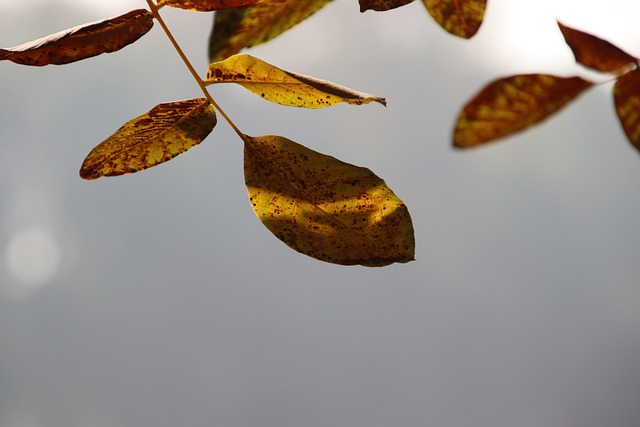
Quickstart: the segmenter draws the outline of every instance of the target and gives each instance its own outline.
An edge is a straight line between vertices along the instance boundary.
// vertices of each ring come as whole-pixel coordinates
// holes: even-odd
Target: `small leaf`
[[[255,4],[258,0],[161,0],[157,2],[158,7],[166,6],[188,10],[201,11],[210,11],[234,8],[244,6]]]
[[[565,78],[542,74],[531,74],[514,76],[497,80],[488,85],[468,103],[464,106],[458,117],[454,133],[454,146],[461,148],[470,147],[504,137],[538,123],[547,118],[559,110],[593,84],[579,77]]]
[[[345,163],[333,157],[318,153],[281,136],[262,136],[258,137],[246,137],[244,156],[245,180],[253,210],[265,226],[277,237],[294,250],[323,261],[345,265],[383,266],[396,262],[408,262],[414,259],[414,236],[412,222],[406,206],[387,186],[385,182],[368,169]]]
[[[357,91],[323,80],[308,76],[298,74],[278,68],[259,59],[246,54],[238,54],[222,61],[211,64],[208,69],[206,84],[225,83],[235,83],[239,85],[269,101],[283,105],[307,108],[322,108],[345,102],[358,105],[369,103],[374,101],[386,105],[385,99],[377,96]]]
[[[577,62],[589,68],[604,72],[613,72],[628,66],[638,60],[609,42],[589,34],[566,26],[558,22],[559,27],[567,43],[571,49]]]
[[[614,98],[616,111],[621,124],[626,135],[631,144],[640,151],[640,69],[636,68],[618,78],[614,86]]]
[[[467,39],[472,38],[478,31],[483,21],[487,0],[422,0],[432,18],[444,29],[451,34]]]
[[[397,8],[413,2],[415,0],[359,0],[360,8],[360,12],[364,12],[368,10],[381,11],[385,11]]]
[[[328,4],[330,0],[262,0],[251,6],[218,11],[215,15],[213,28],[209,40],[209,56],[210,62],[218,61],[237,53],[243,48],[255,46],[271,40],[303,21]]]
[[[52,64],[58,65],[70,63],[105,53],[117,51],[137,40],[149,31],[153,25],[153,14],[145,9],[137,9],[120,16],[75,27],[9,49],[0,49],[0,60],[9,60],[22,65],[42,66]]]
[[[208,136],[216,124],[216,115],[214,109],[204,97],[187,100],[160,104],[148,112],[126,123],[112,135],[93,149],[85,159],[80,170],[80,176],[85,179],[94,179],[104,176],[113,176],[137,172],[167,161],[197,145]]]

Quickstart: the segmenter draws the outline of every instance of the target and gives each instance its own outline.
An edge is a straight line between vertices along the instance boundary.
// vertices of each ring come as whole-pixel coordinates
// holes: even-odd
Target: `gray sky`
[[[594,13],[598,2],[584,2],[582,10],[494,0],[478,37],[466,43],[440,31],[418,3],[385,14],[359,13],[355,0],[334,2],[305,24],[250,53],[276,65],[386,97],[389,106],[338,106],[316,112],[272,105],[237,87],[213,88],[211,92],[244,132],[253,135],[277,134],[378,173],[409,207],[417,234],[416,262],[377,269],[328,265],[291,251],[262,227],[249,206],[242,177],[242,143],[222,121],[204,143],[168,163],[138,174],[87,182],[77,176],[86,153],[126,121],[163,102],[199,96],[198,89],[158,28],[124,51],[61,67],[31,68],[0,62],[0,124],[3,154],[0,158],[0,427],[137,427],[141,426],[320,427],[390,426],[489,427],[637,427],[640,409],[640,233],[638,229],[640,158],[624,137],[613,111],[609,84],[591,91],[543,126],[484,148],[462,152],[450,148],[450,131],[459,107],[484,84],[504,74],[540,72],[581,75],[555,26],[556,17],[620,44],[632,54],[640,55],[636,18],[640,7],[627,2]],[[22,12],[0,1],[4,25],[0,26],[0,46],[13,46],[68,27],[125,11],[49,6]],[[196,67],[204,73],[210,15],[168,10],[164,14]]]

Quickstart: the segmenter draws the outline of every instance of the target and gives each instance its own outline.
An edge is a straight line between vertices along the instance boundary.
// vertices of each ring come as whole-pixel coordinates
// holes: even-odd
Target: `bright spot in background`
[[[57,240],[48,229],[37,227],[19,229],[9,238],[6,250],[6,261],[9,273],[16,280],[26,287],[35,289],[47,284],[54,277],[58,270],[60,261],[60,249]]]

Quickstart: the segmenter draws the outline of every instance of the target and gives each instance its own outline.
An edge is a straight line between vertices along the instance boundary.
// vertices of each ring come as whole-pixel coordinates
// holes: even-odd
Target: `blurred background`
[[[278,66],[386,97],[389,105],[339,106],[315,112],[272,105],[236,86],[213,87],[211,93],[244,132],[253,135],[279,134],[348,162],[371,168],[406,202],[413,217],[417,242],[416,262],[377,268],[331,266],[291,251],[264,228],[250,209],[243,180],[241,142],[223,121],[202,144],[170,162],[141,173],[89,182],[79,179],[78,170],[87,153],[122,124],[161,103],[199,96],[198,89],[157,24],[147,36],[121,51],[68,65],[35,68],[0,62],[0,427],[159,427],[192,426],[265,427],[419,427],[637,427],[640,423],[640,158],[625,138],[613,110],[610,82],[591,90],[542,126],[471,152],[451,149],[451,129],[459,108],[487,82],[507,74],[540,72],[595,77],[576,65],[556,26],[556,19],[607,39],[640,57],[639,3],[629,0],[558,1],[490,0],[484,24],[473,41],[464,41],[448,35],[432,21],[420,1],[390,12],[360,14],[356,0],[334,1],[302,25],[250,53]],[[147,6],[143,1],[0,0],[0,46],[10,47],[73,26]],[[198,70],[204,74],[211,14],[163,9],[162,13]]]

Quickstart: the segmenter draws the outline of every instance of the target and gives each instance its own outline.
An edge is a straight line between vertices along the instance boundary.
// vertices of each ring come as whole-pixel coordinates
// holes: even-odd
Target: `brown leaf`
[[[306,19],[326,5],[331,0],[262,0],[252,6],[224,10],[216,12],[213,26],[209,41],[209,54],[210,62],[218,61],[237,53],[243,48],[255,46],[273,39]]]
[[[258,0],[161,0],[157,2],[158,7],[166,6],[188,10],[201,11],[210,11],[234,8],[244,6],[255,4]]]
[[[448,32],[454,35],[467,39],[473,37],[477,32],[483,21],[487,0],[422,0],[432,18],[443,28]]]
[[[323,261],[345,265],[383,266],[396,262],[404,263],[413,260],[415,243],[412,222],[406,206],[387,186],[385,182],[366,168],[355,166],[309,149],[281,136],[261,136],[257,137],[246,137],[244,156],[245,180],[253,210],[264,225],[277,237],[294,250]]]
[[[458,117],[453,136],[454,146],[460,148],[471,147],[507,136],[540,122],[547,118],[559,110],[593,84],[579,77],[566,78],[542,74],[531,74],[514,76],[496,80],[488,85],[468,103],[464,106]]]
[[[209,66],[205,83],[209,84],[222,83],[235,83],[271,102],[283,105],[306,108],[323,108],[345,102],[350,104],[359,105],[377,102],[386,105],[385,99],[377,96],[358,91],[327,81],[281,69],[248,54],[237,54]]]
[[[22,65],[42,66],[52,64],[58,65],[70,63],[105,53],[114,52],[136,41],[150,30],[153,25],[153,14],[145,9],[137,9],[120,16],[79,26],[56,33],[22,45],[6,49],[0,49],[0,60],[9,60]]]
[[[614,86],[614,98],[616,111],[621,124],[626,135],[631,144],[640,151],[640,69],[636,68],[618,78]]]
[[[385,11],[397,8],[413,2],[415,0],[359,0],[360,8],[360,12],[364,12],[368,10],[381,11]]]
[[[80,176],[85,179],[94,179],[104,176],[113,176],[137,172],[167,161],[195,146],[205,139],[216,125],[216,115],[214,109],[204,97],[160,104],[148,112],[126,123],[112,135],[93,149],[85,159],[80,170]]]
[[[592,35],[566,26],[558,22],[559,27],[567,43],[571,49],[577,62],[589,68],[604,72],[613,72],[628,66],[638,60],[611,43]]]

